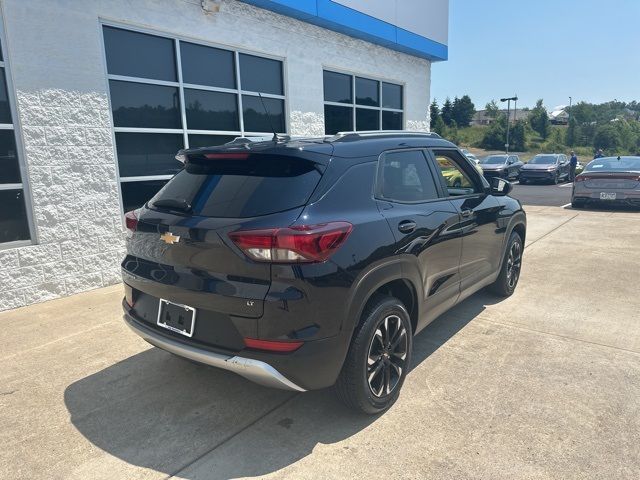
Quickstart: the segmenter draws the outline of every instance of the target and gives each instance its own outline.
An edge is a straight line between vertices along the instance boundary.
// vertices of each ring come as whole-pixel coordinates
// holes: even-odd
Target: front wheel
[[[341,401],[354,410],[368,414],[375,414],[386,410],[396,401],[410,365],[412,346],[412,329],[409,315],[404,305],[396,298],[377,294],[366,309],[353,337],[348,354],[335,387],[337,394]]]
[[[495,294],[506,297],[513,294],[517,285],[520,275],[522,260],[523,244],[520,235],[513,231],[510,236],[499,276],[496,280],[490,287]]]

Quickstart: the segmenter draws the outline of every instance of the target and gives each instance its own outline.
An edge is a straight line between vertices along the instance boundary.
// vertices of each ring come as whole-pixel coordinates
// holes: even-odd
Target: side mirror
[[[495,196],[506,196],[511,192],[513,188],[512,184],[508,181],[504,179],[498,177],[494,177],[491,179],[490,190],[491,194]]]

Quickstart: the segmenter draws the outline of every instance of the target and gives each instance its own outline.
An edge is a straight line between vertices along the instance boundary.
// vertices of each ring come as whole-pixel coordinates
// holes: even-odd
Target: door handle
[[[473,211],[472,209],[462,209],[461,212],[460,212],[463,217],[468,217],[472,215]]]
[[[401,222],[400,222],[398,226],[398,230],[403,233],[410,233],[414,231],[416,227],[416,222],[411,220],[405,220]]]

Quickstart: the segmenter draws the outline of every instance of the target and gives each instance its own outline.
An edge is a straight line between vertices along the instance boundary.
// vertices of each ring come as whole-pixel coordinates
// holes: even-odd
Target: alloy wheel
[[[507,260],[507,282],[510,289],[514,288],[519,278],[521,268],[522,256],[521,250],[521,245],[519,241],[514,241],[511,246]]]
[[[408,342],[407,331],[399,315],[392,314],[385,317],[378,325],[369,347],[367,362],[367,381],[372,394],[379,398],[390,394],[398,385],[407,367],[406,363],[408,348]]]

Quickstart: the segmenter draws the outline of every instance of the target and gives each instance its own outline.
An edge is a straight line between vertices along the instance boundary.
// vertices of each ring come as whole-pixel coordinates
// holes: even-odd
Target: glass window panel
[[[175,174],[182,168],[182,164],[175,159],[176,152],[183,148],[183,136],[178,134],[133,133],[116,132],[116,137],[119,171],[121,177]]]
[[[234,53],[230,51],[184,42],[180,42],[181,59],[183,82],[187,83],[234,89],[236,89]]]
[[[178,88],[165,86],[110,80],[111,102],[115,127],[169,128],[181,128],[181,120],[179,108],[179,97]]]
[[[384,198],[392,201],[405,202],[421,202],[438,198],[435,180],[429,170],[424,154],[416,149],[411,151],[386,153],[382,158],[378,181],[379,194]]]
[[[328,71],[323,71],[324,99],[325,101],[345,103],[353,103],[352,92],[352,76]]]
[[[184,89],[187,121],[187,126],[189,129],[202,130],[216,130],[239,131],[239,124],[237,98],[236,94],[189,89]]]
[[[402,95],[403,87],[400,85],[393,84],[382,82],[382,107],[387,108],[402,109]]]
[[[0,204],[3,208],[0,208],[0,243],[24,240],[29,240],[30,236],[25,206],[24,193],[22,189],[17,190],[0,190]]]
[[[5,75],[4,68],[0,68],[1,72],[0,73],[0,123],[11,124],[13,123],[12,120],[10,107],[7,90],[6,80]]]
[[[403,130],[403,114],[400,112],[382,111],[382,129],[387,130]]]
[[[175,62],[174,42],[172,39],[105,26],[103,27],[108,74],[130,76],[171,81],[177,81]]]
[[[2,46],[0,43],[0,61],[4,61],[3,56],[2,50]]]
[[[284,101],[280,99],[266,98],[261,98],[264,103],[264,107],[259,97],[256,96],[242,95],[243,108],[244,130],[247,132],[272,132],[272,129],[279,133],[284,133],[286,130],[285,126]],[[265,106],[268,112],[268,116],[265,111]]]
[[[240,68],[240,82],[242,90],[282,95],[283,91],[282,62],[276,60],[264,58],[246,54],[239,54]]]
[[[353,108],[349,107],[344,107],[329,105],[325,105],[324,108],[325,130],[325,134],[332,135],[342,131],[353,131]]]
[[[379,81],[356,77],[356,103],[361,105],[374,106],[379,106]]]
[[[14,130],[0,130],[0,184],[15,183],[21,183],[21,177],[16,148],[14,134]]]
[[[197,148],[221,145],[232,141],[240,135],[215,135],[193,134],[188,134],[189,144],[189,148]]]
[[[356,108],[356,129],[361,131],[366,130],[380,130],[380,119],[379,117],[381,111],[377,110]]]
[[[121,182],[121,187],[124,213],[141,207],[149,200],[158,193],[158,192],[167,182],[167,180],[146,180],[148,181],[130,182]]]

